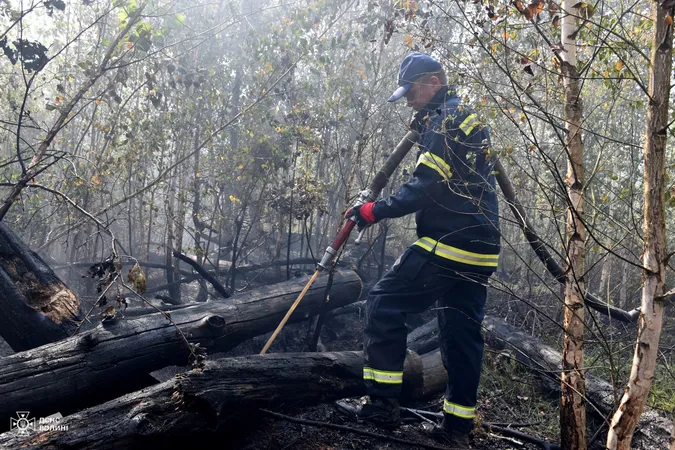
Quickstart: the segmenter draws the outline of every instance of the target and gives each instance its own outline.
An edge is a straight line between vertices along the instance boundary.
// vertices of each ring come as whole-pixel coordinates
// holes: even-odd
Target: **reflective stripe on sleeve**
[[[466,419],[473,419],[475,416],[475,407],[471,407],[461,406],[457,404],[452,403],[444,399],[444,412],[451,415]]]
[[[421,154],[417,163],[417,165],[423,164],[433,169],[439,173],[445,180],[449,180],[452,176],[452,172],[450,166],[440,157],[429,152],[424,152],[426,153]]]
[[[499,254],[482,254],[470,252],[441,243],[428,237],[424,237],[417,240],[414,244],[436,255],[446,259],[470,265],[490,267],[497,267]]]
[[[480,125],[480,122],[478,118],[477,114],[473,113],[468,116],[458,127],[468,136],[475,127]]]
[[[373,369],[369,367],[364,367],[363,374],[364,380],[372,380],[378,383],[389,384],[402,384],[403,375],[403,371],[384,371]]]

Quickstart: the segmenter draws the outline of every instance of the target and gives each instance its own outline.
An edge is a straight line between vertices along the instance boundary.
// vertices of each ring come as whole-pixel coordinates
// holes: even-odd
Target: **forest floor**
[[[379,449],[402,450],[434,448],[445,448],[443,441],[429,436],[420,420],[416,420],[410,416],[401,418],[404,422],[397,430],[393,431],[356,422],[344,414],[333,404],[322,404],[311,407],[299,408],[287,408],[284,412],[287,416],[313,421],[324,425],[308,425],[270,416],[263,418],[256,429],[229,441],[227,448],[246,450],[258,450],[262,449],[275,450],[306,450]],[[510,438],[503,437],[493,433],[481,432],[473,435],[472,449],[496,450],[519,449],[536,449],[540,447]],[[431,410],[430,405],[420,404],[417,408]],[[390,438],[408,441],[409,443],[396,442]],[[331,425],[343,426],[343,429],[330,428]],[[372,434],[366,436],[363,432]],[[529,434],[525,429],[521,430]]]
[[[207,448],[254,450],[336,450],[349,449],[356,450],[387,449],[394,450],[436,448],[447,448],[442,440],[428,435],[431,425],[413,414],[402,411],[402,426],[393,431],[358,422],[338,408],[335,402],[322,402],[311,406],[286,405],[274,408],[274,412],[288,416],[284,419],[262,411],[246,418],[246,425],[239,427],[236,435],[231,433],[214,436],[219,445]],[[538,377],[525,369],[505,352],[496,352],[486,347],[477,410],[481,421],[503,426],[519,423],[517,430],[546,442],[557,443],[559,432],[558,423],[559,409],[557,397],[547,390]],[[363,318],[351,313],[328,320],[322,329],[321,344],[325,351],[361,350]],[[477,427],[472,435],[472,449],[496,450],[517,449],[536,449],[541,447]],[[270,348],[269,353],[304,351],[308,327],[306,322],[286,326]],[[214,358],[258,354],[269,337],[269,333],[245,342],[228,352],[209,355]],[[437,398],[405,405],[410,408],[432,412],[441,412],[443,393],[438,392]],[[434,317],[433,311],[409,319],[409,329],[415,328]],[[11,349],[0,338],[0,356],[11,354]],[[293,422],[293,418],[313,422],[313,424]]]
[[[448,448],[443,441],[428,435],[431,424],[408,412],[402,411],[402,426],[393,431],[359,422],[344,412],[333,401],[309,406],[290,405],[273,410],[289,418],[281,418],[261,411],[253,427],[242,430],[239,436],[228,435],[224,448],[247,450],[307,450],[311,449],[336,450],[350,449],[355,450],[386,449],[394,450],[434,448]],[[513,424],[526,426],[516,428],[521,432],[552,444],[558,442],[559,429],[558,424],[559,411],[558,400],[550,395],[537,377],[523,368],[507,355],[486,348],[477,408],[481,421],[503,426]],[[338,316],[325,324],[322,334],[322,343],[326,351],[362,350],[362,318],[351,316]],[[494,432],[488,432],[477,426],[472,435],[472,449],[497,450],[543,448]],[[294,324],[287,327],[271,347],[270,352],[301,351],[308,324]],[[260,350],[268,338],[269,334],[252,339],[223,356],[235,356],[254,353]],[[439,393],[436,398],[402,406],[436,413],[441,411],[443,393]],[[424,322],[434,315],[429,313],[412,319],[413,327]],[[311,424],[294,422],[292,418],[315,422]],[[402,439],[410,443],[403,443],[390,438]]]

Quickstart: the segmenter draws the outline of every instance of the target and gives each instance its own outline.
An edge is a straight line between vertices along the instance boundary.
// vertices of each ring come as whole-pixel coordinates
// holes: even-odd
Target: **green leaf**
[[[181,13],[177,13],[175,17],[178,22],[182,24],[186,23],[185,22],[186,17],[185,15]]]

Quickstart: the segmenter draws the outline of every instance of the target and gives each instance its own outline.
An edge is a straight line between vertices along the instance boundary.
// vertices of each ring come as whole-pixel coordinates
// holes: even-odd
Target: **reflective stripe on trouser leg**
[[[407,314],[422,312],[430,307],[448,291],[457,280],[439,276],[435,266],[427,265],[429,259],[416,251],[407,249],[401,257],[399,262],[371,289],[366,302],[364,337],[364,383],[368,394],[383,397],[396,398],[400,396],[402,385],[398,377],[402,380],[402,375],[406,352],[407,329],[405,325]]]
[[[364,367],[363,376],[364,380],[371,380],[377,383],[386,384],[402,384],[403,376],[403,371],[384,371],[378,370],[368,367]]]
[[[460,418],[467,419],[473,419],[475,416],[475,407],[470,407],[458,405],[450,402],[446,399],[444,402],[443,410],[446,414],[455,416]]]
[[[475,280],[465,278],[457,283],[452,291],[447,294],[439,303],[438,313],[441,351],[444,364],[448,373],[448,381],[444,404],[445,422],[447,426],[462,432],[468,432],[474,427],[475,410],[482,363],[484,343],[481,329],[487,292],[487,276],[474,274],[462,274]]]

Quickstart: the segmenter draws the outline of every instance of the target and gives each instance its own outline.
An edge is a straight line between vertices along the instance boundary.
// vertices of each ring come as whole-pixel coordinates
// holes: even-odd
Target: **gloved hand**
[[[364,228],[370,225],[375,223],[377,221],[373,211],[374,202],[369,202],[361,205],[358,205],[347,210],[345,214],[345,218],[349,218],[354,217],[356,221],[359,231]]]

